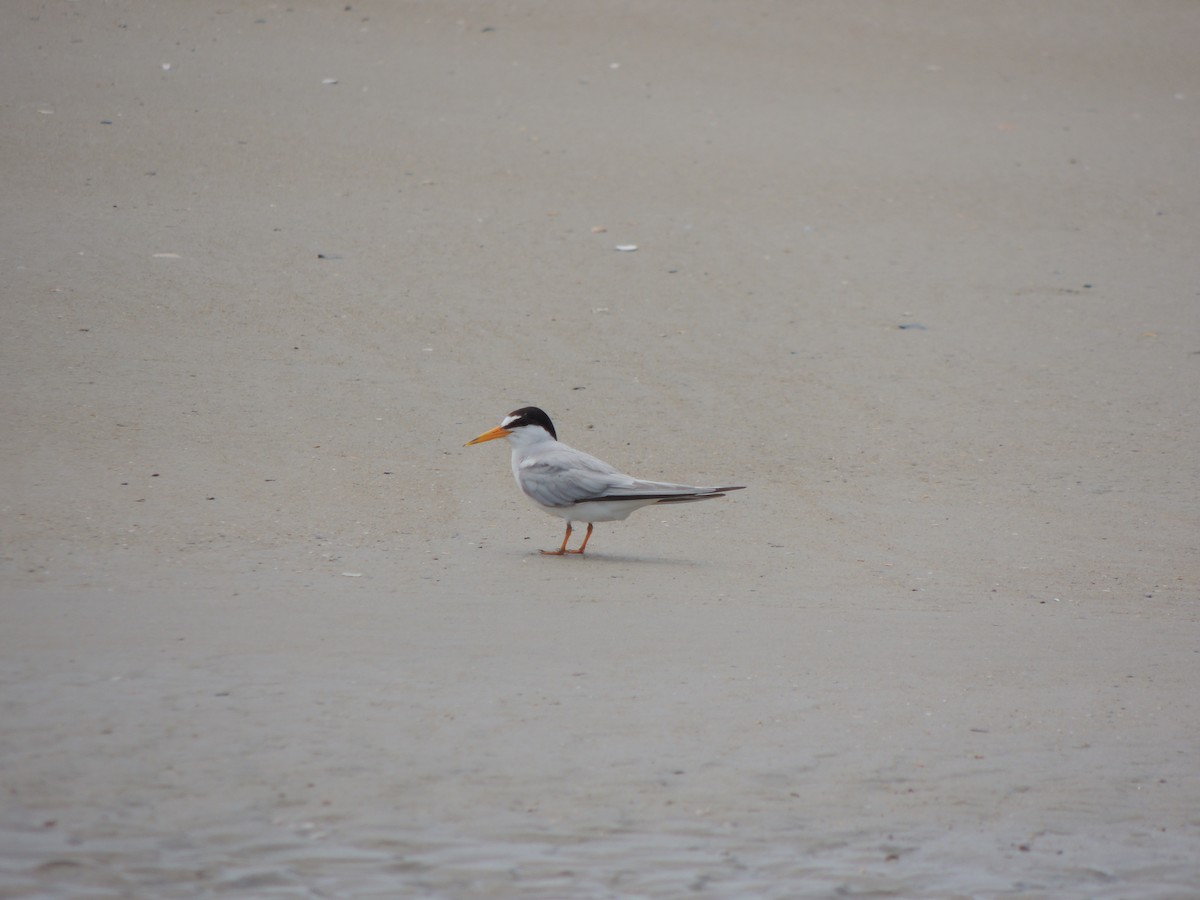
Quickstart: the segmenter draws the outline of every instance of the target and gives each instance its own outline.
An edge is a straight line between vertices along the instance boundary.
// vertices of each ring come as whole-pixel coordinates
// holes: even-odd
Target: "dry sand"
[[[792,897],[797,895],[1147,897],[1191,896],[1200,879],[1200,10],[1193,1],[460,3],[14,2],[0,6],[2,601],[0,605],[0,896]],[[642,513],[596,530],[587,558],[539,558],[561,527],[517,496],[503,445],[460,445],[528,402],[549,410],[563,438],[646,478],[750,485],[725,501]]]

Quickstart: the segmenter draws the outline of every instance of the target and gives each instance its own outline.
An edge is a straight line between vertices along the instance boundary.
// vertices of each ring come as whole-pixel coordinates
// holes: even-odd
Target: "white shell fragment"
[[[634,244],[624,244],[620,245],[616,245],[615,250],[622,252],[633,252],[638,250],[638,246]]]

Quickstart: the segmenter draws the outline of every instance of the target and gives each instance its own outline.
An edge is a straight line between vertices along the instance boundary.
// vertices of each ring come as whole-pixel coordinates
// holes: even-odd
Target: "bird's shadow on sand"
[[[529,558],[543,560],[548,564],[576,564],[580,565],[593,564],[631,564],[673,566],[695,568],[709,565],[705,561],[683,558],[669,558],[595,553],[589,552],[583,555],[573,554],[546,554],[536,551],[520,555]]]

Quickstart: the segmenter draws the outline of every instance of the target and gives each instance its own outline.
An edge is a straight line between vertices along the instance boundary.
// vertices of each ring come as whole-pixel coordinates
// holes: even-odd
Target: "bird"
[[[746,486],[724,486],[702,487],[639,479],[622,473],[604,461],[560,442],[550,418],[541,408],[530,406],[515,410],[504,417],[499,425],[466,442],[466,447],[506,437],[511,447],[511,466],[518,487],[534,504],[549,514],[566,520],[566,530],[561,546],[556,550],[541,550],[543,555],[583,554],[592,535],[594,523],[625,520],[635,510],[653,504],[690,502],[723,497],[728,491],[741,490]],[[577,549],[567,550],[574,522],[587,522],[584,540]]]

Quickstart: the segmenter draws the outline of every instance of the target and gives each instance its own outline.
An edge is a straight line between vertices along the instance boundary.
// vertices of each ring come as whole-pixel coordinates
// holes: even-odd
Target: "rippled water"
[[[422,829],[247,821],[181,835],[150,835],[95,829],[88,835],[65,833],[59,826],[9,827],[0,832],[0,897],[352,897],[543,898],[668,897],[923,896],[1192,897],[1200,870],[1195,860],[1195,841],[1182,836],[1128,830],[1085,835],[1040,835],[1012,840],[999,834],[952,831],[895,837],[887,835],[746,834],[744,829],[683,829],[661,833],[638,832],[469,834],[444,827]]]

